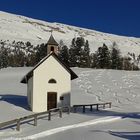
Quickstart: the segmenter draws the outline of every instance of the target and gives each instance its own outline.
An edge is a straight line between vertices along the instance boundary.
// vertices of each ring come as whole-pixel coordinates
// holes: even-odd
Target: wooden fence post
[[[48,114],[48,119],[50,122],[51,118],[51,111],[49,111]]]
[[[97,106],[96,110],[99,111],[99,104],[97,104]]]
[[[105,109],[105,104],[103,104],[103,109]]]
[[[62,118],[62,109],[60,107],[59,112],[59,117]]]
[[[37,115],[35,115],[34,118],[34,126],[37,126]]]
[[[83,104],[83,113],[85,113],[85,106]]]
[[[90,111],[94,110],[93,109],[91,104],[90,107]]]
[[[72,107],[74,108],[74,113],[78,112],[77,111],[77,107],[76,106]]]
[[[68,108],[68,114],[70,114],[70,112],[71,108],[69,106]]]
[[[109,103],[109,108],[111,108],[111,103]]]
[[[20,131],[20,121],[22,120],[18,119],[17,121],[17,125],[16,130],[19,131]]]

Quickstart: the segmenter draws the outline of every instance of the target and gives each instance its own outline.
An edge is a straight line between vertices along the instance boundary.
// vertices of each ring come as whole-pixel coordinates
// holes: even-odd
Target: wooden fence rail
[[[0,124],[0,129],[7,127],[9,127],[16,126],[16,130],[19,131],[20,131],[20,127],[23,123],[27,123],[24,121],[32,121],[34,122],[34,126],[37,126],[37,123],[38,119],[46,117],[47,116],[43,116],[43,115],[47,115],[49,121],[50,121],[52,116],[53,116],[53,112],[57,112],[55,113],[59,114],[59,117],[62,118],[62,114],[64,111],[68,113],[69,115],[70,113],[70,107],[59,107],[61,108],[57,108],[51,109],[47,111],[33,114],[26,116],[16,119],[8,121],[1,123]]]
[[[93,106],[95,106],[97,111],[99,111],[99,107],[100,109],[101,105],[104,110],[107,104],[110,109],[111,107],[111,102],[105,102],[107,103],[103,103],[91,104],[87,104],[77,105],[73,105],[74,112],[77,112],[77,108],[82,107],[83,113],[85,113],[85,111],[86,107],[90,107],[90,111],[94,110],[93,109]]]

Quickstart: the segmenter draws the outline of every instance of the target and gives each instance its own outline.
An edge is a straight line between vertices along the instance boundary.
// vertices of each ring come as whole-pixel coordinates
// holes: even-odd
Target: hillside
[[[33,19],[18,15],[16,15],[0,11],[0,40],[9,40],[11,43],[13,40],[20,41],[29,41],[32,43],[38,44],[43,42],[43,43],[47,42],[48,39],[50,35],[50,33],[53,29],[53,35],[59,43],[62,39],[64,43],[69,46],[71,42],[72,38],[80,36],[83,37],[89,41],[91,52],[92,52],[96,51],[98,47],[103,45],[102,44],[104,43],[109,46],[112,46],[114,40],[117,44],[123,55],[125,55],[129,52],[134,53],[139,56],[140,52],[140,38],[129,37],[121,36],[105,33],[100,32],[93,30],[86,29],[78,27],[68,25],[57,23],[52,23]]]

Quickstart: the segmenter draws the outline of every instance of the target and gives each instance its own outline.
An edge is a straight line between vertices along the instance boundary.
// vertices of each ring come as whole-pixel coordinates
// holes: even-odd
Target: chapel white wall
[[[31,110],[32,110],[33,103],[32,98],[33,100],[33,77],[32,77],[28,80],[27,89],[27,94],[28,104]]]
[[[47,93],[50,92],[57,92],[57,107],[62,106],[62,105],[65,106],[70,105],[70,100],[71,82],[71,77],[69,72],[52,56],[51,56],[47,59],[41,64],[33,71],[33,106],[32,108],[33,112],[39,112],[46,111],[47,109]],[[48,83],[49,80],[53,78],[58,82],[56,84],[52,84]],[[62,102],[60,102],[60,96],[64,96],[64,101]]]

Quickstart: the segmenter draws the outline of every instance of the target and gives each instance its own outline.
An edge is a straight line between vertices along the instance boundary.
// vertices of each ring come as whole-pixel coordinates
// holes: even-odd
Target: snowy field
[[[70,115],[64,114],[61,120],[58,116],[54,116],[51,121],[47,121],[47,119],[42,119],[38,121],[38,126],[34,127],[31,123],[21,125],[21,131],[19,132],[15,131],[15,127],[6,129],[0,130],[0,140],[25,140],[29,139],[42,140],[103,140],[140,140],[140,71],[128,71],[106,70],[84,69],[74,68],[73,70],[78,74],[79,78],[73,81],[72,82],[72,94],[71,96],[72,104],[80,104],[106,102],[112,102],[112,108],[99,111],[100,112],[95,111],[91,112],[87,110],[85,114],[84,114],[79,111],[76,113],[71,113]],[[19,83],[24,74],[25,74],[32,68],[24,68],[8,68],[0,70],[0,122],[6,121],[24,116],[28,114],[32,114],[32,112],[28,110],[27,104],[26,91],[26,85]]]

